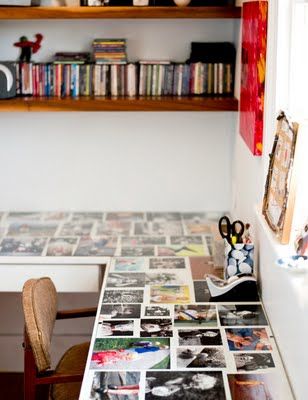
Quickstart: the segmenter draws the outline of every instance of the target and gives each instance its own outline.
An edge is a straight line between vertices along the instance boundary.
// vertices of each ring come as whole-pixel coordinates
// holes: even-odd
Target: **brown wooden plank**
[[[161,19],[168,18],[172,19],[181,18],[205,19],[228,18],[241,18],[241,7],[227,6],[216,7],[212,6],[204,7],[130,7],[0,7],[0,19],[20,19],[24,20],[29,19],[139,19]]]
[[[81,97],[77,99],[67,98],[62,99],[56,98],[18,98],[3,100],[0,101],[0,111],[5,112],[32,111],[32,112],[43,111],[238,111],[238,103],[237,99],[230,97],[169,97],[164,97],[116,98],[95,98]]]

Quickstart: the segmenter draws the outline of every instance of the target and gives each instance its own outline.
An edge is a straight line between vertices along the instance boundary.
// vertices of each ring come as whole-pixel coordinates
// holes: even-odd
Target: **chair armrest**
[[[46,384],[47,385],[59,383],[79,382],[82,381],[83,377],[83,373],[67,374],[56,373],[53,371],[48,371],[45,373],[43,373],[39,375],[36,379],[37,384],[42,385]]]
[[[85,308],[83,309],[63,310],[58,311],[56,315],[56,319],[68,319],[75,318],[88,317],[92,317],[96,316],[97,308]]]

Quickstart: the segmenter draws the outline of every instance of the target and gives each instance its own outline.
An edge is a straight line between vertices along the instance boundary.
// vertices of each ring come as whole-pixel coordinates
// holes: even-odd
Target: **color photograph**
[[[170,369],[170,343],[169,338],[106,338],[104,339],[96,339],[94,346],[94,350],[92,355],[90,368],[93,369],[116,370],[135,370],[158,369]]]
[[[123,221],[115,220],[113,221],[107,221],[97,224],[96,228],[95,233],[97,236],[104,235],[129,235],[131,230],[132,224],[132,223],[128,221]]]
[[[190,266],[193,280],[200,280],[205,279],[207,275],[212,275],[216,276],[220,278],[223,278],[223,267],[218,267],[214,265],[214,261],[213,258],[208,256],[204,257],[195,257],[191,256],[193,257],[189,257]]]
[[[209,326],[217,327],[217,322],[216,307],[213,305],[193,305],[175,305],[174,312],[175,327],[190,327]]]
[[[272,350],[271,344],[265,328],[250,328],[240,328],[226,329],[226,334],[228,342],[229,350],[234,351],[257,350]]]
[[[137,257],[154,256],[155,254],[155,248],[152,246],[146,246],[142,247],[138,246],[140,247],[122,247],[120,251],[121,251],[121,256],[128,257]]]
[[[127,290],[105,290],[104,293],[103,302],[106,303],[143,303],[143,290],[131,290],[133,291]]]
[[[140,372],[126,371],[122,371],[120,372],[95,372],[94,374],[92,386],[90,395],[89,400],[139,400],[140,388]]]
[[[114,318],[119,319],[136,319],[140,318],[140,316],[141,304],[103,304],[101,308],[100,316],[102,320],[106,319],[110,319]]]
[[[151,246],[158,245],[162,245],[166,244],[166,237],[162,236],[123,236],[121,239],[121,245],[124,247],[130,247],[147,246],[147,245]]]
[[[229,387],[230,389],[232,400],[256,400],[254,399],[262,400],[269,400],[284,399],[289,398],[286,394],[286,398],[278,388],[280,395],[279,397],[275,396],[277,392],[277,388],[280,384],[275,377],[271,374],[228,374]],[[281,387],[283,388],[283,384]]]
[[[275,368],[275,366],[271,353],[238,353],[234,354],[234,358],[236,366],[238,372],[248,372],[262,370],[271,368]]]
[[[8,230],[7,236],[20,237],[43,237],[54,236],[59,225],[55,223],[37,222],[24,222],[16,222],[9,225]]]
[[[114,220],[118,220],[135,221],[143,221],[144,219],[144,213],[140,212],[107,212],[106,215],[106,221]]]
[[[149,268],[152,269],[184,269],[186,268],[185,259],[183,258],[152,258],[150,259]]]
[[[172,323],[171,319],[166,319],[160,318],[162,319],[141,319],[140,324],[140,336],[143,337],[172,337],[173,335]]]
[[[268,323],[263,310],[261,304],[249,305],[242,304],[238,305],[218,305],[218,310],[221,326],[234,326],[238,325],[243,326],[268,325]]]
[[[190,301],[189,286],[168,285],[170,286],[150,286],[150,303],[172,303],[176,304],[189,303]]]
[[[162,222],[165,221],[181,221],[181,213],[177,212],[147,212],[146,215],[148,221]]]
[[[222,345],[222,340],[221,335],[219,329],[198,329],[190,330],[178,329],[179,343],[180,346],[218,346]]]
[[[47,240],[46,238],[32,238],[5,238],[1,241],[0,248],[0,255],[3,256],[41,256],[46,244]]]
[[[75,237],[76,238],[62,237],[58,237],[56,238],[51,238],[48,243],[47,249],[46,256],[72,256],[75,248],[79,239]]]
[[[218,371],[209,371],[205,372],[195,371],[168,371],[146,372],[146,379],[145,400],[157,400],[163,398],[170,400],[222,400],[226,399],[222,373]]]
[[[170,316],[170,306],[165,305],[162,305],[158,306],[145,306],[145,310],[144,315],[147,316]]]
[[[205,249],[204,245],[189,244],[187,245],[177,245],[163,246],[159,246],[157,251],[157,255],[160,256],[164,257],[169,256],[183,256],[181,257],[190,256],[204,256],[208,255],[208,253]]]
[[[91,233],[93,226],[93,222],[85,222],[81,221],[81,222],[76,221],[74,222],[70,222],[64,223],[58,235],[59,236],[89,236]]]
[[[95,212],[74,212],[72,216],[72,221],[102,221],[103,217],[103,213],[101,212],[97,212],[93,211]]]
[[[196,223],[192,222],[192,223],[189,222],[185,223],[185,224],[188,235],[201,234],[211,234],[211,225],[207,223]]]
[[[108,320],[102,320],[104,321],[98,323],[97,331],[96,336],[98,338],[102,338],[108,336],[133,336],[134,332],[134,321],[132,320],[116,320],[112,321]]]
[[[80,242],[74,255],[77,256],[113,256],[116,250],[117,238],[113,237],[104,236],[102,237],[91,238],[89,237],[84,237],[80,238]]]
[[[165,236],[174,235],[179,236],[183,235],[183,230],[182,223],[178,221],[172,221],[170,222],[166,221],[161,222],[135,222],[135,228],[134,235],[161,235]]]
[[[123,287],[144,287],[145,285],[145,274],[143,273],[137,273],[131,272],[133,273],[109,273],[107,277],[106,283],[106,287],[120,288]]]
[[[41,212],[9,212],[9,213],[6,218],[6,220],[10,222],[15,221],[21,221],[19,220],[28,221],[38,221],[42,219],[43,213]]]
[[[113,259],[111,270],[115,271],[116,272],[139,272],[144,270],[146,261],[145,259],[140,257],[132,258],[126,258],[122,257],[124,258],[117,258]]]
[[[177,368],[226,368],[226,363],[223,348],[219,348],[207,347],[209,348],[201,347],[183,347],[177,349]]]

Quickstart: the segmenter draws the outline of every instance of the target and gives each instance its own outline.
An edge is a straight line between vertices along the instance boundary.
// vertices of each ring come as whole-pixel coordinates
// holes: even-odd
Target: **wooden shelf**
[[[232,6],[210,7],[145,7],[93,7],[0,7],[0,19],[4,20],[21,19],[19,20],[36,19],[139,19],[174,19],[178,18],[195,19],[239,18],[241,17],[241,8]]]
[[[69,111],[238,111],[238,103],[237,99],[230,97],[151,97],[129,98],[95,98],[81,97],[77,99],[67,98],[62,99],[56,98],[17,98],[4,100],[0,100],[0,112],[40,112]]]

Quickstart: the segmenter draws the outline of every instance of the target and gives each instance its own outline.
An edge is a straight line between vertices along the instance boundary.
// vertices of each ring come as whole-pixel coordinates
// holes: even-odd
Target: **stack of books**
[[[126,39],[94,39],[93,44],[94,59],[96,63],[111,64],[127,64],[126,45]]]

